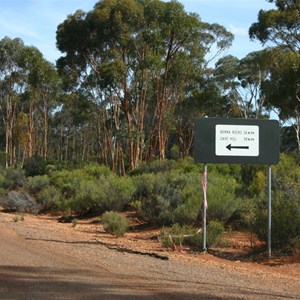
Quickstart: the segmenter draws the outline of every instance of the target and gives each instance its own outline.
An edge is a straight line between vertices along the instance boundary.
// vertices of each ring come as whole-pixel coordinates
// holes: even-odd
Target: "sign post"
[[[272,219],[271,215],[272,209],[272,204],[271,187],[271,174],[272,176],[271,170],[271,166],[268,166],[268,256],[271,257],[271,237]]]
[[[207,224],[206,218],[207,212],[207,164],[204,164],[202,179],[203,193],[203,251],[206,252],[207,250],[206,242],[207,232],[206,226]]]
[[[195,123],[194,157],[195,163],[204,163],[204,173],[207,177],[207,163],[219,164],[223,163],[234,164],[264,164],[269,166],[268,173],[268,253],[271,258],[271,205],[272,201],[271,196],[271,165],[279,163],[279,122],[276,120],[239,119],[238,119],[198,118]],[[206,207],[203,207],[203,249],[206,250]],[[203,186],[204,202],[206,201],[206,186]]]

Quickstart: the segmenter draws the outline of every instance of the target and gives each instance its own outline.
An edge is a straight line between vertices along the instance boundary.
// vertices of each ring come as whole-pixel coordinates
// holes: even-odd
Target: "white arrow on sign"
[[[215,128],[215,154],[218,156],[259,156],[259,126],[255,125],[232,125],[218,124]]]

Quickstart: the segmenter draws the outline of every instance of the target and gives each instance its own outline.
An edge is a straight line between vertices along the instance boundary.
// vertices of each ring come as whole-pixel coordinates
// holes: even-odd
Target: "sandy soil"
[[[58,223],[57,217],[24,215],[24,220],[16,221],[15,214],[0,213],[0,299],[300,299],[300,256],[276,256],[270,259],[263,254],[259,256],[244,255],[249,253],[250,237],[240,233],[230,233],[230,247],[223,249],[214,249],[219,255],[191,253],[184,249],[174,250],[163,248],[157,239],[158,230],[149,228],[130,232],[122,238],[116,238],[104,232],[96,217],[82,220],[74,227],[69,223]]]

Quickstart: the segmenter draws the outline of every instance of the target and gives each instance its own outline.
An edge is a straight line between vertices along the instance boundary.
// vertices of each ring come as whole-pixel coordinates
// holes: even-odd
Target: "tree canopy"
[[[249,28],[250,38],[258,40],[267,47],[263,50],[250,53],[241,59],[230,54],[224,55],[235,37],[220,24],[203,22],[198,14],[186,12],[179,1],[143,0],[101,0],[89,11],[78,10],[69,16],[57,27],[56,38],[57,48],[63,53],[54,65],[46,60],[37,48],[25,45],[21,39],[4,38],[0,42],[0,145],[6,166],[25,163],[39,157],[43,159],[75,164],[90,161],[103,163],[119,174],[135,169],[143,162],[167,158],[183,158],[193,153],[194,122],[197,117],[268,118],[272,109],[276,109],[282,121],[292,120],[300,152],[300,114],[299,75],[300,69],[299,0],[268,1],[274,4],[274,9],[259,12],[257,21]]]

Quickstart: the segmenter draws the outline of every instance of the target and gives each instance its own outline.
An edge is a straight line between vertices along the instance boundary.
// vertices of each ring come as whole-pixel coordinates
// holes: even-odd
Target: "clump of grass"
[[[198,248],[202,246],[203,240],[203,235],[202,231],[198,230],[198,231],[194,228],[190,226],[184,225],[175,224],[171,227],[167,228],[163,228],[160,233],[160,239],[163,245],[163,246],[176,248],[178,246],[186,245]],[[207,246],[209,247],[218,246],[222,246],[226,244],[223,238],[224,228],[223,224],[218,221],[211,221],[207,227]]]
[[[15,222],[24,221],[25,220],[23,215],[15,215],[14,217],[13,215],[12,221]]]
[[[116,212],[112,211],[108,211],[103,214],[101,219],[104,226],[105,231],[117,237],[119,237],[124,236],[124,235],[128,228],[128,222],[126,218],[122,215]]]
[[[79,224],[79,220],[75,218],[72,220],[72,227],[74,228]]]

